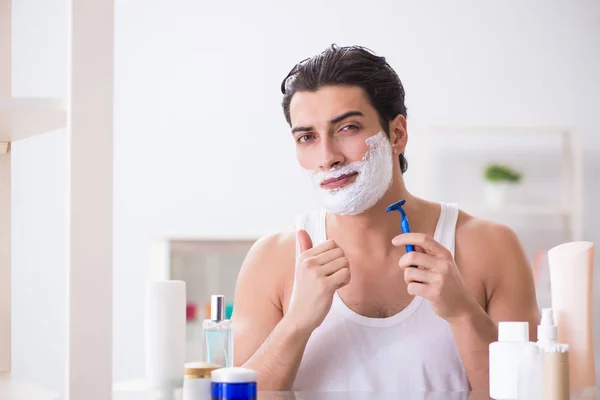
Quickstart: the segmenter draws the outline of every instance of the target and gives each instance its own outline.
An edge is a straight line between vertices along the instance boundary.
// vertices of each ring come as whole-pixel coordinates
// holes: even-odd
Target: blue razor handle
[[[394,211],[398,211],[401,215],[401,221],[400,225],[402,233],[410,233],[410,227],[408,219],[405,212],[402,208],[406,201],[407,200],[401,200],[395,203],[394,203],[387,208],[386,212]],[[415,251],[415,246],[410,244],[405,245],[406,253]],[[416,268],[418,267],[413,265],[412,267]]]
[[[404,215],[403,218],[401,220],[401,227],[402,233],[408,233],[410,232],[410,228],[408,220]],[[406,248],[406,252],[410,252],[415,251],[415,249],[414,245],[407,244],[405,247]]]

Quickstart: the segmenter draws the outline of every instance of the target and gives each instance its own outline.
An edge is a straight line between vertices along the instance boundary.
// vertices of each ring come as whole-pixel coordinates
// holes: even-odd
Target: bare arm
[[[288,234],[278,234],[265,237],[257,242],[250,251],[241,269],[236,286],[234,313],[232,317],[236,366],[242,365],[257,371],[259,384],[262,390],[285,390],[291,388],[310,334],[289,323],[283,318],[282,295],[285,284],[285,268],[293,268],[295,240],[292,233],[291,242]]]
[[[332,240],[328,240],[313,247],[310,237],[306,231],[302,230],[296,232],[301,254],[295,276],[295,294],[284,317],[282,310],[282,294],[285,283],[285,270],[294,272],[296,261],[294,256],[296,240],[293,234],[272,236],[259,241],[250,252],[239,275],[236,292],[233,322],[235,349],[235,363],[256,370],[258,374],[258,383],[262,390],[289,390],[293,385],[306,345],[311,334],[322,322],[330,309],[335,291],[349,282],[350,277],[349,264],[342,249]]]
[[[487,294],[487,311],[475,302],[472,312],[457,320],[450,323],[456,342],[473,390],[489,390],[489,344],[498,339],[497,323],[501,321],[528,321],[530,328],[530,340],[536,340],[536,327],[539,323],[539,315],[532,273],[527,259],[516,235],[509,228],[483,221],[484,226],[474,231],[482,240],[473,239],[469,242],[478,244],[463,258],[464,262],[480,264],[471,268],[485,268],[484,274],[489,278],[485,283]]]

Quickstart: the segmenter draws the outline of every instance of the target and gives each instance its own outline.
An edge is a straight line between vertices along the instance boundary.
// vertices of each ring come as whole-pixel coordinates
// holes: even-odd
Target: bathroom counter
[[[487,393],[475,392],[468,393],[446,392],[391,393],[347,392],[259,392],[258,400],[370,400],[374,399],[381,400],[491,400]],[[116,391],[112,400],[154,400],[156,399],[151,393],[135,392],[120,392]],[[580,396],[573,396],[570,400],[587,400],[598,399],[598,392]]]

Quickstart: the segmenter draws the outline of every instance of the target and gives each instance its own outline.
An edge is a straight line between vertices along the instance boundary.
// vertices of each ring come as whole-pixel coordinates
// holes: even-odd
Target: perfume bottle
[[[224,367],[233,367],[233,339],[231,329],[231,321],[226,319],[225,308],[225,299],[223,295],[211,295],[211,318],[204,321],[203,328],[204,335],[203,344],[204,357],[206,362]]]

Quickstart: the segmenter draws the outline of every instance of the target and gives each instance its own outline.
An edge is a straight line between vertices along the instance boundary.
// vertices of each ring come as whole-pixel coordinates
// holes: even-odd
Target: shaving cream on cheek
[[[329,212],[342,215],[354,215],[362,213],[372,207],[380,200],[391,185],[393,172],[393,164],[392,147],[385,133],[381,132],[366,139],[368,149],[360,161],[327,171],[321,172],[308,171],[316,191],[321,198],[324,208]],[[356,180],[352,183],[334,190],[326,190],[320,186],[323,181],[354,173],[358,173]]]

